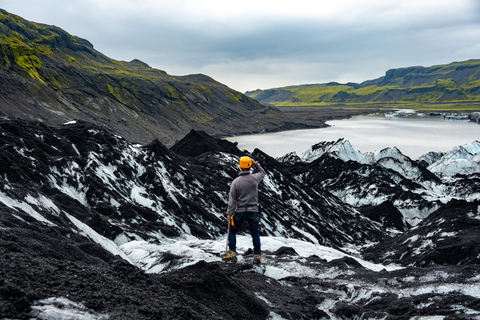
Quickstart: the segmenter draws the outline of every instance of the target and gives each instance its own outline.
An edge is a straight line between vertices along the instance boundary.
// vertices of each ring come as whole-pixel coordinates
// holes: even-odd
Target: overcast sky
[[[360,82],[383,76],[388,69],[411,66],[427,66],[480,58],[480,0],[242,0],[0,0],[0,8],[32,21],[58,26],[72,34],[89,40],[97,50],[114,59],[129,61],[135,58],[173,75],[203,73],[240,92],[291,85],[331,82]]]

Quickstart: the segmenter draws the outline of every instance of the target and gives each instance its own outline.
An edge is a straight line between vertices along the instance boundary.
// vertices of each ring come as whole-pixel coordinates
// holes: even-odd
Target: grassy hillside
[[[267,107],[205,75],[171,76],[164,71],[153,68],[138,60],[128,62],[112,59],[95,50],[90,42],[70,34],[58,27],[32,22],[0,9],[0,116],[15,117],[39,121],[52,125],[56,125],[72,120],[82,120],[95,123],[133,142],[147,143],[157,139],[166,144],[172,144],[193,129],[205,131],[210,134],[219,136],[308,127],[305,123],[292,119],[275,108]],[[317,126],[312,120],[309,125]]]
[[[480,97],[480,60],[470,60],[451,64],[428,67],[413,67],[389,70],[384,77],[373,80],[366,81],[360,84],[351,83],[345,84],[334,83],[293,86],[264,90],[258,90],[245,93],[262,103],[267,103],[279,106],[330,106],[335,105],[358,106],[371,105],[378,106],[387,105],[420,106],[425,105],[426,108],[433,105],[438,106],[443,105],[451,107],[461,102],[460,106],[463,110],[474,109],[479,109]]]

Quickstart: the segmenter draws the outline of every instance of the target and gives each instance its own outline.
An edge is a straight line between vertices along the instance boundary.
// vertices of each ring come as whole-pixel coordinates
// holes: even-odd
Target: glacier
[[[450,153],[429,155],[413,161],[394,147],[363,155],[346,140],[321,142],[301,156],[292,154],[276,159],[257,149],[250,155],[262,163],[268,174],[261,187],[263,266],[253,267],[250,235],[239,234],[239,263],[226,265],[219,260],[225,249],[226,233],[225,212],[229,183],[237,173],[236,163],[238,156],[245,153],[230,143],[193,131],[174,147],[168,148],[156,141],[148,145],[134,145],[91,124],[78,122],[52,128],[36,122],[2,119],[0,123],[1,157],[0,182],[0,318],[69,319],[174,319],[179,317],[193,319],[375,319],[480,318],[479,233],[480,224],[479,173],[473,165],[466,172],[458,166],[464,161],[478,162],[478,142],[455,148]],[[454,159],[457,163],[449,174],[438,174],[428,168],[435,164],[449,166]]]

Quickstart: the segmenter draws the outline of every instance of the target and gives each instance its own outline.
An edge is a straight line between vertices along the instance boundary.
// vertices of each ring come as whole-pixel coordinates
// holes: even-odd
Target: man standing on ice
[[[228,245],[229,249],[227,253],[223,258],[223,261],[233,262],[237,262],[236,243],[236,235],[245,220],[247,221],[252,238],[254,248],[253,251],[254,254],[253,263],[258,265],[261,261],[261,248],[259,230],[259,221],[258,190],[258,186],[263,179],[266,173],[259,163],[248,157],[245,156],[239,159],[239,166],[241,170],[238,177],[233,180],[230,188],[227,212],[227,218],[229,222]],[[254,168],[254,173],[251,173],[250,168]]]

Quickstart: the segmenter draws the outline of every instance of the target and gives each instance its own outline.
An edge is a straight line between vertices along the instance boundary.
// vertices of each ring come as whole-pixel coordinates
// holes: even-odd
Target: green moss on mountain
[[[422,67],[413,67],[388,70],[385,76],[374,80],[366,81],[360,84],[340,84],[336,83],[293,86],[264,90],[257,90],[245,93],[249,96],[256,99],[262,103],[268,103],[279,106],[329,106],[341,103],[351,105],[405,103],[415,104],[432,103],[442,103],[464,101],[480,102],[480,60],[469,60],[443,65],[432,66],[428,68]]]
[[[183,137],[192,129],[203,130],[210,134],[220,136],[309,127],[323,125],[323,121],[298,121],[272,108],[267,108],[256,101],[204,75],[172,76],[136,59],[129,62],[115,60],[97,52],[89,41],[69,34],[58,27],[32,22],[0,9],[0,115],[35,120],[54,125],[77,119],[95,123],[133,142],[148,143],[155,138],[168,145]]]
[[[235,103],[239,103],[243,101],[243,94],[237,93],[239,92],[234,92],[230,90],[227,90],[227,95],[230,100]]]

